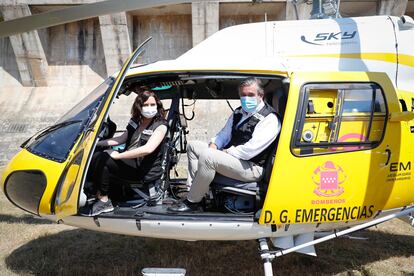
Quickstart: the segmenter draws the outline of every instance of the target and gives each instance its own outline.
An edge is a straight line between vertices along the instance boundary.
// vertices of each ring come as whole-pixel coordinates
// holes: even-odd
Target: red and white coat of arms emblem
[[[321,166],[315,169],[312,177],[313,181],[318,187],[314,191],[315,194],[319,196],[328,197],[339,196],[344,192],[344,188],[340,186],[346,179],[346,175],[341,167],[336,165],[332,161],[327,161]]]

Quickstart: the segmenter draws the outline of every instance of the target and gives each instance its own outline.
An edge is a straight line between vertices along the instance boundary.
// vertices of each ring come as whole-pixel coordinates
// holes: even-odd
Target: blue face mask
[[[255,111],[257,106],[257,98],[255,97],[251,97],[245,96],[247,97],[240,97],[241,105],[243,110],[247,112],[251,113]]]

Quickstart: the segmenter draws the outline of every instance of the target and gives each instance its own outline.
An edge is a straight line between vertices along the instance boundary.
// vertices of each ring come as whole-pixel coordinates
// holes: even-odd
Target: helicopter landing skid
[[[258,239],[260,250],[260,255],[263,261],[264,269],[264,275],[267,276],[273,276],[272,262],[275,257],[275,255],[270,253],[268,244],[267,243],[266,238],[260,238],[262,239]]]

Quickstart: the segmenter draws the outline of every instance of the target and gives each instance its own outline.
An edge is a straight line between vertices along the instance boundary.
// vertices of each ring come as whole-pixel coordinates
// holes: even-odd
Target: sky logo
[[[336,32],[326,33],[318,33],[313,39],[309,40],[303,35],[301,36],[301,40],[306,43],[313,45],[317,45],[319,46],[327,44],[323,42],[339,42],[345,40],[350,40],[356,37],[357,31],[350,32],[346,31],[344,32],[340,32],[334,33]]]

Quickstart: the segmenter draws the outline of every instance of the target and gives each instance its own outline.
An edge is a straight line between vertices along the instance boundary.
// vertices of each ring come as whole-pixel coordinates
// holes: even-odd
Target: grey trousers
[[[247,182],[260,180],[263,172],[263,168],[249,161],[238,159],[229,154],[222,151],[209,148],[207,143],[198,141],[193,141],[188,144],[187,150],[188,164],[188,171],[187,186],[191,188],[186,199],[192,202],[200,202],[205,195],[209,192],[209,186],[215,176],[216,172],[227,177]]]

